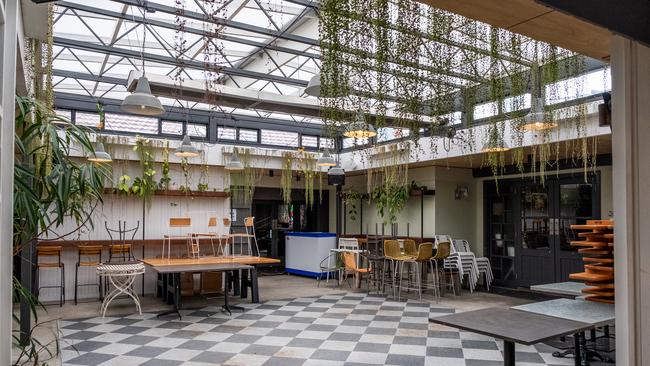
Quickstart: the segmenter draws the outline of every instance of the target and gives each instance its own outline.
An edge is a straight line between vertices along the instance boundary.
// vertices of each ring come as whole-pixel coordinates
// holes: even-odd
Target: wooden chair
[[[80,245],[78,248],[78,259],[75,270],[75,284],[74,299],[75,305],[77,305],[78,295],[78,288],[88,286],[98,286],[98,294],[100,301],[102,297],[102,280],[101,276],[96,276],[99,278],[93,283],[78,284],[78,276],[80,267],[89,267],[93,269],[95,276],[96,274],[96,267],[102,263],[102,251],[103,247],[100,245]]]
[[[258,256],[260,256],[260,253],[256,237],[254,222],[255,217],[250,216],[245,218],[244,222],[246,233],[248,237],[247,239],[248,245],[248,254],[253,255],[252,251],[251,240],[252,239],[254,243],[257,255]]]
[[[62,256],[63,246],[55,246],[43,245],[41,246],[37,246],[37,253],[36,274],[35,278],[37,283],[36,288],[36,295],[38,299],[41,289],[48,288],[57,288],[60,290],[59,303],[61,307],[65,302],[65,271],[64,264],[62,261]],[[40,286],[40,277],[41,269],[58,269],[59,273],[60,285],[54,285]],[[46,259],[45,261],[41,261],[41,259]],[[54,262],[51,258],[55,258]]]

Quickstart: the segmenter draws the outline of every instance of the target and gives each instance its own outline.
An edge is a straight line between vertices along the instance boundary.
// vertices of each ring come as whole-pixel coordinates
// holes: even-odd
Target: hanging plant
[[[125,174],[121,176],[120,175],[119,180],[116,189],[118,195],[127,196],[131,193],[131,189],[129,185],[130,180],[131,180],[130,176],[129,176]]]
[[[165,142],[165,146],[163,150],[163,160],[161,170],[162,175],[159,182],[159,189],[160,189],[168,192],[171,180],[170,174],[169,153],[169,142],[167,139]]]
[[[153,151],[150,140],[139,136],[136,136],[136,143],[133,150],[138,154],[142,177],[135,177],[131,191],[133,194],[141,197],[149,206],[151,203],[151,198],[158,186],[157,182],[155,180],[154,158]]]
[[[384,219],[384,222],[391,223],[395,223],[397,220],[397,216],[405,207],[409,197],[409,185],[403,185],[387,184],[382,186],[378,186],[373,189],[370,195],[372,201],[376,206],[378,215]]]
[[[357,203],[361,202],[362,196],[359,192],[352,188],[348,188],[342,192],[341,197],[343,201],[346,206],[351,206],[347,213],[349,214],[352,221],[356,221],[356,218],[358,214],[357,207]]]
[[[229,175],[230,181],[230,195],[236,201],[246,204],[251,202],[253,197],[255,188],[262,176],[262,170],[255,168],[251,166],[252,158],[251,149],[238,149],[237,152],[244,169],[239,171],[231,171]]]
[[[191,174],[189,161],[187,157],[182,157],[180,165],[184,180],[184,184],[179,187],[179,190],[186,193],[191,193]]]
[[[283,155],[282,167],[281,184],[283,198],[284,204],[291,204],[293,178],[293,174],[292,167],[294,158],[292,152],[284,152]]]
[[[209,166],[207,162],[207,158],[206,156],[205,149],[201,149],[201,160],[200,175],[199,180],[197,186],[197,191],[202,192],[209,190]]]

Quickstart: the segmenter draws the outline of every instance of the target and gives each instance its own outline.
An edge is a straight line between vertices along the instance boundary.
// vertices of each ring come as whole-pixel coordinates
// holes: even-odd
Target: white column
[[[12,323],[12,256],[13,248],[12,241],[13,219],[13,170],[14,148],[14,124],[15,88],[17,37],[18,0],[6,0],[4,17],[0,16],[0,39],[2,39],[0,59],[0,178],[0,330],[0,365],[11,365]]]
[[[618,36],[614,36],[612,41],[611,62],[612,77],[613,173],[613,193],[615,228],[615,246],[616,324],[616,353],[618,365],[650,365],[650,155],[650,83],[650,48]]]

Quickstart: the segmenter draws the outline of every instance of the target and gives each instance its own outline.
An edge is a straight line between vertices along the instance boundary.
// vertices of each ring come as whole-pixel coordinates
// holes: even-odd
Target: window
[[[531,104],[531,94],[520,95],[516,96],[508,97],[503,100],[503,112],[507,113],[519,110],[530,108]]]
[[[273,145],[291,147],[298,147],[298,133],[287,132],[283,131],[267,130],[261,130],[261,143],[267,145]]]
[[[401,128],[385,127],[378,129],[377,141],[380,142],[388,141],[405,137],[407,137],[411,134],[409,129]]]
[[[257,142],[258,140],[258,131],[253,129],[241,129],[240,127],[239,132],[239,139],[240,141],[251,142]]]
[[[163,134],[173,135],[177,135],[179,136],[183,134],[183,123],[181,122],[169,121],[162,121],[161,128],[162,135]]]
[[[587,74],[546,85],[545,90],[546,104],[555,104],[579,98],[597,94],[611,90],[611,78],[609,69],[601,69]]]
[[[233,128],[225,127],[218,127],[218,137],[217,135],[218,140],[235,140],[236,132],[237,131]]]
[[[368,138],[344,138],[343,141],[343,148],[349,148],[368,144],[369,140]]]
[[[482,119],[494,116],[498,114],[497,102],[488,102],[490,103],[479,104],[474,107],[474,120]]]
[[[316,136],[303,135],[302,138],[302,146],[305,147],[312,147],[317,148],[318,146],[318,137]]]
[[[71,111],[67,110],[62,110],[57,109],[55,112],[57,116],[67,119],[69,122],[71,119]]]
[[[198,124],[188,123],[187,126],[187,132],[191,138],[192,137],[207,138],[207,126],[202,124]]]
[[[320,147],[323,148],[333,149],[334,147],[334,140],[330,138],[325,138],[321,137],[320,140]]]
[[[130,132],[138,134],[158,134],[158,119],[156,118],[147,117],[130,115],[106,113],[105,118],[106,118],[105,129],[115,131]]]
[[[75,116],[75,124],[88,127],[96,128],[99,123],[99,115],[95,113],[94,113],[77,112]]]

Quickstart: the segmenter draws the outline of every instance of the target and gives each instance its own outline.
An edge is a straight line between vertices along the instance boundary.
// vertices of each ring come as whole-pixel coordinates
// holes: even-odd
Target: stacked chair
[[[488,291],[494,277],[493,276],[489,259],[486,257],[476,257],[472,251],[468,241],[466,240],[460,239],[458,240],[454,240],[454,246],[458,252],[471,253],[474,259],[475,264],[478,271],[478,277],[482,273],[484,276],[486,287]]]

